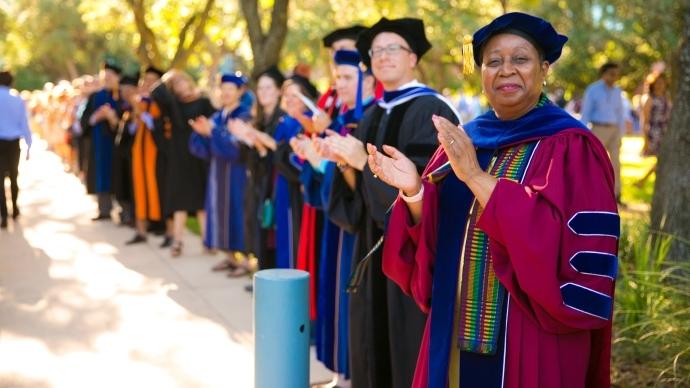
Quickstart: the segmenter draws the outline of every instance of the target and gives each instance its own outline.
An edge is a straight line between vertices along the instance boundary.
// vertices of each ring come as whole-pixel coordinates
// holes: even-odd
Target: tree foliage
[[[622,86],[631,93],[636,90],[654,62],[662,60],[670,63],[678,44],[680,29],[679,13],[682,2],[674,0],[588,0],[572,1],[550,0],[361,0],[354,8],[349,0],[257,0],[220,2],[212,0],[114,0],[105,2],[97,0],[0,0],[0,60],[26,73],[17,86],[35,86],[46,80],[70,77],[73,70],[93,72],[101,59],[106,55],[118,58],[127,66],[150,63],[163,67],[185,68],[198,76],[211,75],[230,60],[235,68],[257,72],[278,61],[284,70],[290,70],[298,61],[311,64],[314,78],[324,84],[330,77],[326,52],[321,46],[321,38],[332,29],[358,23],[371,24],[383,16],[391,18],[412,15],[424,19],[433,48],[421,61],[419,78],[439,89],[480,91],[478,75],[464,77],[461,73],[461,45],[463,37],[505,11],[523,10],[543,17],[553,22],[558,30],[570,37],[563,56],[554,67],[548,82],[550,88],[563,87],[569,97],[581,93],[585,86],[597,77],[596,69],[609,59],[623,64]]]

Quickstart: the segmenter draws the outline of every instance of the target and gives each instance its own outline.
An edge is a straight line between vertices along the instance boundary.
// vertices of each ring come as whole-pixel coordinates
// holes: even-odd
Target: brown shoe
[[[213,266],[211,270],[215,272],[227,271],[228,270],[233,271],[238,268],[238,266],[234,261],[229,258],[225,258],[224,260]]]
[[[236,278],[246,276],[250,274],[250,272],[246,267],[242,266],[240,266],[230,271],[227,275],[227,277],[234,278]]]
[[[183,244],[182,241],[174,241],[171,248],[171,256],[174,257],[179,257],[182,253]]]

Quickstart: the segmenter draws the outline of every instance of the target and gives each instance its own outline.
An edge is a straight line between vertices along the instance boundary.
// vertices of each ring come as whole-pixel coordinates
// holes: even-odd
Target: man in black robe
[[[385,144],[392,146],[409,156],[421,172],[438,145],[437,132],[431,120],[432,115],[439,115],[458,123],[454,109],[437,92],[416,81],[415,68],[420,58],[431,46],[425,36],[423,21],[410,18],[393,20],[383,19],[359,35],[357,48],[364,61],[384,87],[383,100],[367,110],[353,136],[331,135],[326,142],[337,156],[347,163],[339,163],[340,170],[336,175],[331,195],[329,212],[331,219],[344,229],[357,234],[353,264],[353,274],[361,280],[350,300],[350,335],[352,386],[359,388],[410,387],[425,323],[425,317],[411,298],[403,294],[398,287],[384,276],[382,270],[380,242],[383,232],[386,213],[398,195],[398,191],[377,179],[367,165],[366,142],[380,147]],[[373,252],[364,265],[362,259],[371,251]]]
[[[114,139],[112,177],[112,183],[113,193],[120,207],[119,219],[120,225],[134,226],[133,194],[132,181],[132,157],[131,152],[134,139],[134,130],[136,129],[134,121],[136,99],[138,95],[138,77],[124,75],[120,80],[121,109],[122,113],[114,134]]]

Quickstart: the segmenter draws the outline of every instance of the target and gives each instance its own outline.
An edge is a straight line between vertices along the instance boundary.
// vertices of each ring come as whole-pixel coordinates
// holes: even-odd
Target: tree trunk
[[[143,65],[151,65],[162,68],[164,64],[163,58],[161,54],[157,43],[155,34],[147,24],[145,18],[145,11],[144,0],[127,0],[127,3],[132,11],[140,40],[139,45],[136,51],[137,56]]]
[[[180,69],[185,67],[188,60],[195,47],[202,41],[205,35],[205,28],[211,13],[215,0],[207,0],[207,1],[203,9],[200,13],[192,15],[182,28],[179,34],[179,43],[174,57],[171,63],[171,68],[176,68]],[[193,37],[189,45],[185,46],[186,38],[190,28],[195,24]]]
[[[682,38],[677,57],[676,73],[674,78],[675,92],[670,121],[662,142],[659,154],[655,187],[655,191],[652,203],[652,228],[675,237],[668,258],[672,260],[690,260],[690,175],[688,165],[690,158],[690,8],[686,8],[682,15],[683,19]]]
[[[252,72],[252,79],[256,80],[259,74],[271,66],[277,64],[280,58],[280,53],[284,44],[287,32],[288,6],[289,0],[275,0],[271,15],[271,21],[268,33],[266,35],[261,26],[261,19],[258,7],[257,0],[240,0],[242,12],[246,20],[247,27],[253,54],[254,66]]]
[[[173,59],[169,62],[162,56],[156,39],[156,35],[153,30],[149,27],[145,20],[146,8],[143,0],[125,0],[133,12],[135,24],[140,38],[139,46],[136,53],[143,65],[152,65],[163,69],[168,62],[171,68],[184,68],[190,56],[195,48],[203,39],[205,35],[205,28],[216,0],[207,0],[203,10],[192,15],[184,24],[178,35],[178,45]],[[188,45],[187,43],[187,36],[193,28],[194,33]]]

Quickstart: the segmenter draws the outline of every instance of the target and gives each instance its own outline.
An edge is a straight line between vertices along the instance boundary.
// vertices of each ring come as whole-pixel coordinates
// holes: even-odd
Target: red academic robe
[[[617,219],[613,172],[605,149],[590,132],[580,129],[570,129],[540,140],[521,184],[504,178],[499,180],[476,225],[489,236],[489,250],[495,275],[509,293],[503,382],[505,387],[610,387],[611,314],[600,316],[597,309],[586,303],[589,298],[613,302],[615,269],[609,268],[609,277],[600,262],[588,263],[588,254],[617,256],[617,233],[602,233],[607,223],[613,225]],[[427,313],[430,309],[439,211],[443,211],[444,204],[438,202],[438,185],[425,181],[422,220],[413,226],[406,205],[399,197],[392,211],[383,252],[383,271]],[[418,359],[413,388],[428,387],[430,326],[428,320]],[[440,148],[425,169],[425,174],[444,164],[448,158]]]

